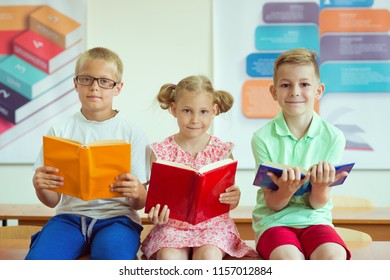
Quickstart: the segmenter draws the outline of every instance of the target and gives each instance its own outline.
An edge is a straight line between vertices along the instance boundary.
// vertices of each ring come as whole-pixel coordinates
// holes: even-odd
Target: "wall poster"
[[[253,133],[277,114],[280,109],[277,103],[271,98],[268,88],[272,81],[273,69],[273,62],[280,53],[288,49],[303,47],[314,50],[319,54],[321,79],[325,86],[325,92],[316,109],[320,115],[343,131],[347,141],[343,162],[356,162],[355,167],[359,169],[390,169],[390,146],[387,141],[390,135],[390,73],[390,0],[299,0],[267,1],[253,0],[242,1],[228,0],[215,0],[213,9],[214,39],[214,84],[216,88],[226,90],[234,95],[236,102],[230,115],[217,117],[214,122],[214,133],[223,139],[235,142],[234,156],[238,159],[240,169],[255,169],[250,143]]]
[[[53,122],[67,115],[73,114],[78,107],[78,98],[74,88],[72,78],[74,74],[75,62],[77,58],[86,47],[87,0],[0,0],[0,7],[0,150],[0,163],[30,163],[34,162],[42,143],[42,136],[46,133]]]

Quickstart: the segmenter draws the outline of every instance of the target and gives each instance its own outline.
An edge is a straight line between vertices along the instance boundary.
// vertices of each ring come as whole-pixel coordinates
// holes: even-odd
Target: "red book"
[[[11,55],[12,53],[12,43],[14,39],[24,32],[25,31],[15,30],[1,30],[0,28],[0,36],[1,40],[0,47],[0,55]]]
[[[195,170],[188,166],[172,162],[159,160],[152,163],[151,175],[146,202],[145,213],[149,213],[150,209],[158,204],[162,206],[167,205],[170,210],[170,218],[187,222],[192,224],[196,224],[225,213],[229,212],[230,205],[219,203],[219,196],[229,187],[234,185],[237,166],[237,161],[230,159],[226,159],[205,166],[199,170]]]
[[[39,34],[29,30],[24,33],[15,39],[14,40],[13,50],[16,55],[44,72],[49,74],[52,73],[80,55],[81,51],[81,45],[79,42],[65,49],[52,42]]]

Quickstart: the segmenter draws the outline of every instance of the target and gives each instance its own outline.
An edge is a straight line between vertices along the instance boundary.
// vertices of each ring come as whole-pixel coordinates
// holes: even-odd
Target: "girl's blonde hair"
[[[234,101],[233,96],[229,93],[225,91],[219,90],[214,90],[210,80],[206,77],[201,75],[196,75],[194,76],[190,76],[183,79],[176,85],[174,84],[165,84],[161,87],[159,92],[156,97],[157,101],[160,103],[160,107],[165,110],[170,110],[172,103],[177,102],[180,97],[184,94],[189,93],[194,93],[206,92],[211,94],[213,98],[213,104],[217,104],[218,108],[217,114],[224,113],[230,110],[233,105]]]
[[[122,61],[118,55],[114,52],[106,48],[100,47],[95,47],[97,48],[92,48],[88,50],[81,54],[76,63],[75,72],[76,77],[81,67],[86,61],[91,60],[101,60],[111,64],[116,74],[116,78],[117,78],[116,82],[121,82],[123,73],[123,65]]]

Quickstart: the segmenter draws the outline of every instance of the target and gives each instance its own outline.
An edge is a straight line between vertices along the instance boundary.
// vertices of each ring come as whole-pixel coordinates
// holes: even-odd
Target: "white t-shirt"
[[[101,122],[87,120],[80,111],[69,118],[52,126],[47,134],[60,137],[73,139],[86,144],[93,141],[100,140],[121,139],[131,144],[131,172],[139,179],[141,183],[147,183],[150,173],[150,166],[149,162],[150,156],[148,139],[142,130],[126,119],[118,112],[115,117]],[[131,206],[127,198],[120,198],[104,199],[85,201],[78,198],[63,194],[61,200],[56,209],[56,214],[74,214],[98,219],[109,218],[123,215],[127,216],[135,222],[140,223],[140,218],[137,212]],[[43,166],[43,154],[42,149],[34,165],[34,169]]]

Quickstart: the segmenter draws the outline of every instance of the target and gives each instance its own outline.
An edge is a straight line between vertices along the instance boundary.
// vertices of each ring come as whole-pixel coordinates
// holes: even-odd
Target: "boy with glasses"
[[[122,77],[123,65],[121,60],[116,53],[104,48],[93,48],[83,53],[77,61],[75,71],[74,84],[81,103],[81,110],[69,118],[51,127],[48,134],[60,137],[73,139],[83,143],[87,143],[98,140],[121,139],[131,144],[131,151],[132,173],[118,174],[110,186],[102,186],[102,188],[110,187],[111,191],[120,193],[122,197],[116,198],[85,201],[78,198],[50,190],[63,185],[63,177],[56,175],[58,169],[54,166],[43,166],[43,156],[41,152],[35,164],[35,173],[33,177],[33,183],[37,196],[42,203],[50,207],[57,207],[55,216],[50,219],[40,232],[33,236],[29,252],[25,259],[60,259],[64,260],[75,259],[89,253],[91,259],[135,259],[140,245],[140,233],[142,229],[140,218],[136,211],[143,208],[146,200],[146,184],[149,174],[149,165],[146,161],[147,157],[148,142],[144,133],[120,113],[112,108],[113,102],[113,97],[119,95],[123,86]]]

